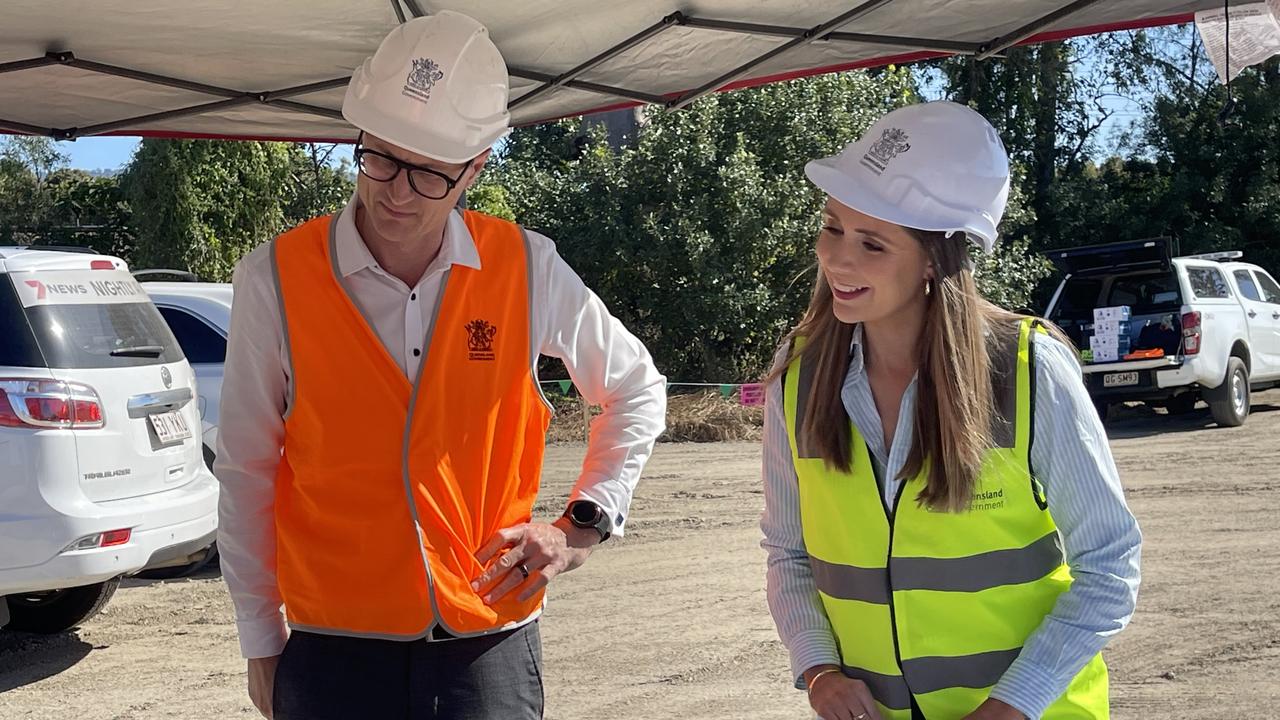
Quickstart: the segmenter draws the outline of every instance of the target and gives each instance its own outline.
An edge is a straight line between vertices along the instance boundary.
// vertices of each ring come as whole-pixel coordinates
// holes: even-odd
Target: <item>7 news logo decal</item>
[[[83,273],[69,272],[42,273],[39,279],[25,279],[16,284],[25,307],[40,304],[70,304],[139,302],[146,298],[145,292],[139,283],[131,279],[117,279],[83,280]]]

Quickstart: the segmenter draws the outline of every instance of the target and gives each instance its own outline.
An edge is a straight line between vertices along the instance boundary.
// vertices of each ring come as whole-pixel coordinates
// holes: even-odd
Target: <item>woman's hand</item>
[[[822,720],[882,720],[877,710],[869,689],[864,682],[846,677],[835,665],[816,666],[805,671],[804,677],[809,690],[809,700],[812,708]]]

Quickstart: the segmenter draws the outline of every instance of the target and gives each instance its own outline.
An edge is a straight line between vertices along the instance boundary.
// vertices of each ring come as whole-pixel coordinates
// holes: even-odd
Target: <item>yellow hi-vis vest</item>
[[[926,484],[927,470],[901,484],[895,511],[885,505],[864,440],[853,428],[851,472],[829,469],[801,428],[813,375],[798,359],[787,370],[783,385],[788,432],[799,483],[802,530],[816,585],[839,646],[844,674],[867,683],[885,720],[957,720],[980,706],[1073,580],[1063,555],[1058,532],[1030,466],[1034,397],[1034,332],[1044,333],[1031,319],[1023,321],[1015,348],[992,356],[992,379],[998,417],[993,424],[994,448],[988,449],[970,510],[958,513],[933,511],[914,501]],[[1041,717],[1049,720],[1108,718],[1108,676],[1100,654],[1092,659]]]

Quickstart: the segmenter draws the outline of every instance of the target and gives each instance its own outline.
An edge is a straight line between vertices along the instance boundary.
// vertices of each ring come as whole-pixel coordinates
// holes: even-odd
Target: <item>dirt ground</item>
[[[547,718],[809,718],[802,693],[790,689],[785,652],[773,629],[764,598],[764,559],[757,522],[762,508],[758,444],[661,445],[640,485],[627,538],[607,543],[582,569],[555,582],[545,622]],[[1109,426],[1127,494],[1145,533],[1143,586],[1135,622],[1108,648],[1114,718],[1280,718],[1280,391],[1258,396],[1253,416],[1240,430],[1212,428],[1206,414],[1177,418],[1133,408]],[[0,717],[91,720],[252,718],[226,589],[216,574],[167,582],[127,581],[105,612],[76,632],[46,638],[0,631]],[[542,512],[549,517],[560,508],[582,454],[582,446],[556,446],[549,452]]]

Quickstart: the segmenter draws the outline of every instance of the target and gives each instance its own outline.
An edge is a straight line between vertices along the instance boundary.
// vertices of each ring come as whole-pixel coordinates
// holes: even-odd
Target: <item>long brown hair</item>
[[[943,233],[907,229],[923,247],[935,271],[918,349],[917,399],[912,446],[898,479],[905,481],[927,468],[926,484],[915,500],[935,510],[962,511],[970,506],[985,451],[992,446],[991,430],[995,408],[991,377],[991,354],[994,348],[1007,348],[1024,317],[1004,310],[982,298],[971,271],[966,240]],[[779,377],[796,357],[813,369],[813,380],[801,427],[828,466],[848,473],[852,464],[851,435],[840,392],[847,372],[854,326],[839,321],[833,313],[833,295],[822,272],[818,272],[808,311],[786,340],[790,348],[786,362],[772,370],[769,380]],[[1060,330],[1047,326],[1058,339],[1069,342]],[[804,337],[803,349],[796,350],[795,338]]]

